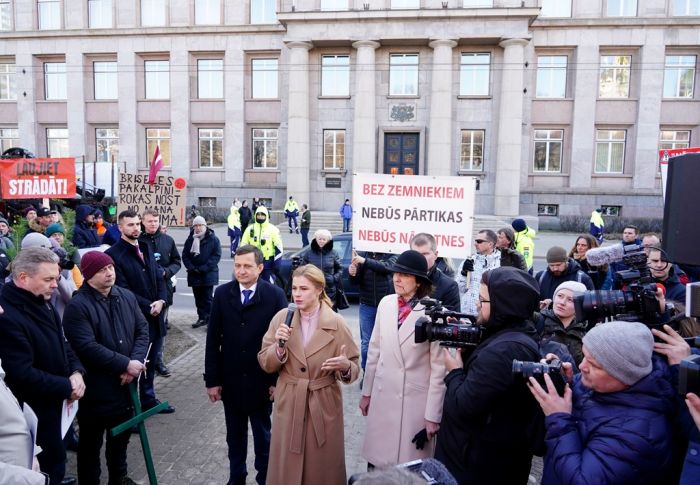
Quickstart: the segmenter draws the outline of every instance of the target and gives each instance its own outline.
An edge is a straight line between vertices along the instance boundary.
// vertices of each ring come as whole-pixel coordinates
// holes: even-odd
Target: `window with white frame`
[[[221,9],[220,0],[195,0],[195,25],[214,25],[221,24]]]
[[[538,216],[558,216],[558,211],[559,207],[558,204],[538,204]]]
[[[201,128],[198,130],[199,136],[199,168],[218,168],[223,167],[223,129],[219,128]]]
[[[112,0],[88,0],[89,28],[110,28],[113,26],[112,13]]]
[[[45,62],[44,67],[45,95],[45,100],[67,100],[66,68],[65,62]]]
[[[273,24],[277,22],[276,15],[276,0],[251,0],[250,5],[250,24]]]
[[[490,74],[490,53],[462,53],[460,60],[460,96],[485,96],[489,94]]]
[[[17,128],[4,127],[0,127],[0,153],[1,153],[10,148],[15,147],[19,145],[19,136]]]
[[[631,56],[625,55],[605,55],[600,58],[599,96],[599,98],[629,98],[631,66]]]
[[[96,140],[96,158],[97,162],[118,162],[119,152],[119,128],[98,128],[95,130]]]
[[[463,0],[463,8],[484,8],[493,7],[493,0]]]
[[[67,128],[46,128],[47,150],[47,157],[54,158],[69,157],[69,133]]]
[[[146,156],[148,167],[152,162],[156,146],[159,148],[164,167],[171,167],[170,128],[146,128],[146,144],[147,152]]]
[[[99,100],[113,100],[118,98],[118,86],[117,81],[118,77],[117,70],[117,61],[95,61],[93,64],[94,86],[94,99]]]
[[[671,130],[660,130],[659,150],[668,150],[688,148],[690,145],[690,131],[684,130],[679,131]]]
[[[534,145],[533,168],[533,172],[548,172],[557,173],[561,172],[562,164],[563,130],[554,130],[538,129],[534,131]]]
[[[323,130],[323,141],[324,139],[323,150],[324,170],[341,170],[345,168],[345,130],[326,129],[328,130]]]
[[[481,130],[461,130],[460,159],[460,170],[467,171],[483,171],[483,151],[484,147],[485,131]]]
[[[149,61],[144,61],[145,81],[145,95],[146,99],[169,99],[169,60],[151,60]]]
[[[595,173],[623,173],[625,152],[626,134],[626,130],[596,130],[596,150]]]
[[[323,55],[322,60],[321,85],[321,96],[348,96],[350,92],[349,89],[349,78],[350,68],[348,55]]]
[[[542,5],[540,13],[540,17],[551,17],[560,18],[571,17],[571,0],[542,0]]]
[[[11,100],[16,100],[16,65],[13,63],[0,63],[0,100],[6,101]]]
[[[700,16],[700,0],[673,0],[673,16]]]
[[[694,78],[696,66],[696,56],[692,55],[666,55],[665,60],[663,98],[693,98],[694,82]]]
[[[628,16],[636,16],[637,12],[637,0],[607,0],[607,17]]]
[[[165,26],[167,21],[166,0],[141,0],[141,26],[146,27]]]
[[[321,0],[321,11],[331,11],[348,10],[348,0]]]
[[[61,28],[61,7],[60,0],[38,0],[38,26],[40,30],[56,30]]]
[[[391,9],[416,9],[420,8],[420,0],[391,0]]]
[[[278,98],[278,59],[269,58],[263,59],[252,59],[252,99],[274,99]]]
[[[398,96],[418,96],[418,70],[419,58],[418,54],[390,54],[390,80],[389,95]]]
[[[253,169],[276,169],[278,166],[278,158],[277,154],[278,142],[278,129],[274,128],[252,128],[252,147]]]
[[[536,98],[565,98],[566,94],[567,64],[567,56],[551,55],[546,56],[538,56]]]
[[[12,24],[13,26],[12,17],[12,6],[10,0],[0,0],[0,31],[7,31],[12,30]]]
[[[223,59],[199,59],[197,62],[197,70],[198,72],[197,79],[198,99],[222,99],[224,96],[224,63]]]

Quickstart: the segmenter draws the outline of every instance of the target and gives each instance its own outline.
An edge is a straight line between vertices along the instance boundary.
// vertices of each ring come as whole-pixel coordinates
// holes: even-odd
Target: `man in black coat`
[[[127,481],[127,468],[126,455],[130,434],[125,432],[113,437],[109,434],[110,429],[133,417],[133,405],[127,385],[140,375],[143,369],[149,340],[148,325],[138,306],[137,298],[129,291],[115,286],[116,275],[113,261],[110,256],[99,251],[85,253],[81,261],[81,269],[85,282],[65,309],[63,323],[68,340],[87,370],[86,379],[87,389],[79,409],[80,439],[78,445],[78,480],[81,485],[100,484],[100,452],[106,431],[106,460],[109,473],[109,483],[120,484]]]
[[[537,273],[535,277],[538,283],[540,290],[540,299],[548,306],[550,305],[556,288],[562,283],[568,281],[575,281],[584,284],[587,289],[591,291],[595,289],[593,282],[589,275],[584,272],[578,263],[573,258],[569,258],[567,252],[564,248],[557,246],[553,246],[546,253],[547,268]]]
[[[543,418],[530,394],[524,379],[512,375],[512,360],[540,361],[534,326],[527,320],[539,306],[539,289],[536,281],[527,272],[511,267],[499,267],[484,273],[480,284],[477,323],[483,327],[482,340],[463,364],[460,350],[454,358],[445,350],[445,360],[448,373],[445,378],[446,390],[435,458],[442,462],[460,484],[527,484],[538,428],[543,429]],[[538,436],[545,436],[542,430]]]
[[[163,312],[163,319],[168,330],[168,311],[173,302],[174,287],[172,281],[173,276],[177,274],[181,268],[181,258],[176,246],[174,239],[161,231],[159,213],[153,209],[147,209],[142,216],[142,222],[145,230],[140,236],[139,241],[144,242],[149,245],[161,270],[161,276],[164,281],[168,297],[166,301],[166,306]],[[171,375],[169,370],[163,363],[163,350],[156,357],[155,368],[159,375],[166,377]]]
[[[60,319],[49,301],[60,276],[59,259],[51,250],[44,248],[30,248],[20,251],[12,265],[12,281],[4,285],[0,294],[0,305],[4,310],[4,314],[0,315],[0,355],[6,374],[6,383],[20,402],[27,402],[35,412],[38,418],[37,443],[43,450],[38,456],[41,470],[49,475],[52,484],[60,484],[64,480],[66,454],[61,433],[62,410],[64,402],[70,403],[81,398],[85,390],[85,384],[83,380],[84,369],[65,338]],[[62,483],[75,483],[74,477]]]
[[[208,228],[205,219],[201,216],[196,216],[192,223],[192,230],[184,245],[182,260],[187,270],[187,278],[188,284],[192,289],[199,319],[191,326],[197,328],[208,324],[211,310],[214,286],[218,285],[219,279],[219,272],[218,265],[221,258],[221,244],[214,231]]]
[[[118,215],[118,225],[122,238],[104,252],[113,259],[116,272],[116,284],[134,293],[140,309],[148,323],[150,346],[146,368],[146,375],[140,381],[140,396],[143,409],[149,409],[159,404],[154,388],[155,358],[162,348],[165,331],[165,323],[162,317],[162,312],[168,296],[164,281],[161,275],[161,271],[148,244],[139,241],[141,230],[140,216],[135,211],[125,210]],[[171,405],[160,412],[164,414],[174,413],[175,409]]]
[[[283,290],[259,278],[264,266],[262,253],[255,246],[246,245],[238,248],[234,258],[234,271],[236,280],[218,287],[215,293],[207,334],[204,378],[210,402],[223,401],[227,431],[226,439],[229,448],[230,474],[229,485],[245,484],[248,426],[249,419],[254,439],[256,478],[258,483],[264,484],[266,479],[270,442],[272,398],[277,376],[265,373],[258,364],[257,357],[263,338],[274,315],[288,305]]]
[[[80,249],[95,247],[100,246],[100,239],[94,226],[94,217],[95,209],[87,204],[82,204],[77,207],[75,215],[75,224],[73,230],[73,236],[72,241],[75,246]]]
[[[448,277],[437,267],[436,263],[438,258],[437,243],[435,239],[431,234],[425,233],[418,233],[410,240],[410,248],[419,252],[426,258],[428,266],[428,274],[433,286],[432,298],[439,300],[448,309],[456,312],[460,311],[461,307],[459,289],[456,281]]]

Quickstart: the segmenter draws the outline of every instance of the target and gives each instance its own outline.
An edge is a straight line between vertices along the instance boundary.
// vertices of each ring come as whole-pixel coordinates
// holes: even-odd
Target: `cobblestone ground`
[[[213,404],[208,401],[202,377],[206,328],[192,329],[190,325],[194,319],[194,313],[173,311],[170,315],[170,322],[197,343],[179,357],[167,363],[173,375],[168,378],[156,377],[156,388],[159,399],[168,401],[178,410],[172,415],[157,415],[147,420],[147,430],[159,484],[166,485],[190,484],[195,485],[225,484],[228,478],[228,464],[223,407],[221,403]],[[360,455],[365,424],[358,408],[360,394],[359,383],[343,386],[346,454],[346,464],[348,476],[366,470],[366,462]],[[128,452],[129,474],[134,480],[147,484],[148,478],[138,435],[132,435]],[[249,433],[248,474],[247,484],[255,484],[254,475],[252,434]],[[533,463],[533,476],[530,483],[538,483],[541,472],[541,461],[537,458]],[[74,453],[68,452],[68,474],[76,475],[76,460]],[[349,317],[348,323],[359,343],[359,327],[357,318]],[[106,467],[103,462],[103,483],[106,483]]]

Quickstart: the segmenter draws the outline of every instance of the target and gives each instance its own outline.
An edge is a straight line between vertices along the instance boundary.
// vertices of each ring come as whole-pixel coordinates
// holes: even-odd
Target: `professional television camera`
[[[640,321],[650,326],[656,326],[660,320],[659,304],[656,298],[657,286],[654,281],[647,265],[647,256],[642,246],[634,244],[613,246],[593,249],[587,252],[587,259],[590,264],[596,266],[622,260],[629,269],[615,273],[615,277],[623,286],[623,290],[602,290],[588,291],[574,298],[576,317],[577,321],[589,321],[589,327],[608,318],[625,321]]]
[[[425,308],[425,316],[420,317],[415,323],[415,343],[421,343],[427,341],[440,341],[440,346],[466,348],[474,347],[480,343],[482,335],[482,328],[475,324],[475,317],[446,309],[441,301],[426,297],[419,301]],[[448,319],[453,319],[457,322],[448,322]]]

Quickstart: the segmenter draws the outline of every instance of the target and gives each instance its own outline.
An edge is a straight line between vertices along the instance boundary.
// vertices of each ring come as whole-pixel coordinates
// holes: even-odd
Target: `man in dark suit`
[[[37,445],[43,449],[38,458],[41,470],[49,475],[51,484],[75,483],[75,478],[64,479],[66,454],[61,434],[62,409],[64,401],[71,403],[81,398],[86,390],[83,379],[84,369],[65,338],[60,319],[49,301],[60,276],[59,259],[51,250],[44,248],[28,248],[22,250],[12,263],[12,281],[4,285],[0,294],[0,305],[5,311],[0,317],[0,355],[6,374],[6,383],[19,401],[28,403],[38,416]]]
[[[263,338],[274,315],[288,305],[283,290],[259,277],[263,270],[263,256],[259,249],[249,244],[237,249],[234,260],[234,272],[236,280],[218,287],[214,296],[207,334],[204,377],[210,402],[223,401],[227,431],[227,442],[229,449],[230,472],[229,485],[245,484],[248,426],[250,420],[254,440],[256,479],[259,484],[265,484],[267,473],[270,441],[272,398],[277,376],[265,373],[258,364],[257,357]]]
[[[104,252],[114,260],[116,272],[116,285],[131,290],[135,295],[141,310],[149,325],[149,339],[151,346],[146,367],[146,375],[140,379],[140,397],[142,406],[145,411],[160,403],[156,397],[154,385],[155,367],[155,358],[162,348],[165,331],[165,323],[162,317],[162,312],[168,297],[162,273],[148,244],[139,240],[141,229],[141,218],[135,211],[125,210],[118,215],[118,224],[121,235],[121,239]],[[176,411],[171,405],[159,412],[166,415]]]

